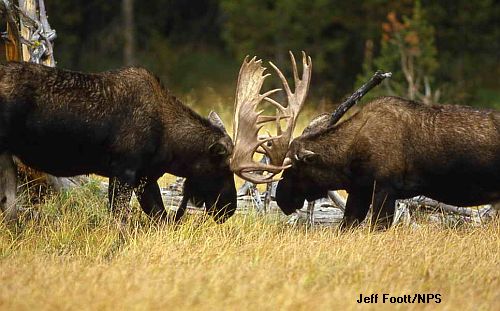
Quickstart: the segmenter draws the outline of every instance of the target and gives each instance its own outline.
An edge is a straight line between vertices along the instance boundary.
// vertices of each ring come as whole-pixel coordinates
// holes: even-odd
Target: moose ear
[[[208,116],[208,120],[209,120],[211,124],[219,128],[227,135],[227,132],[221,118],[220,117],[216,112],[212,111],[211,111]]]
[[[212,144],[209,147],[210,154],[214,156],[224,156],[228,155],[228,150],[225,145],[220,142],[216,142]]]
[[[296,158],[297,160],[307,164],[311,164],[317,162],[320,158],[321,157],[317,154],[309,150],[303,149],[304,150],[300,150],[296,155]]]

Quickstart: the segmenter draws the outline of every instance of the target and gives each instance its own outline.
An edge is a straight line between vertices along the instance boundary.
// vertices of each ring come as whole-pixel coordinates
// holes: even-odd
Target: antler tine
[[[281,80],[287,96],[291,96],[293,94],[285,77],[279,68],[270,61],[269,63],[277,73]]]
[[[264,100],[268,102],[274,106],[281,112],[286,115],[287,109],[284,107],[279,103],[271,98],[267,97],[265,97]]]
[[[307,80],[309,84],[311,79],[312,73],[312,60],[310,56],[307,56],[305,52],[303,51],[302,50],[303,58],[303,69],[304,67],[303,75],[303,79],[301,80]]]
[[[296,87],[296,94],[299,92],[304,92],[301,94],[297,96],[301,97],[299,101],[300,105],[299,111],[301,109],[305,101],[307,94],[312,74],[312,62],[311,57],[306,55],[306,54],[303,50],[302,53],[302,60],[303,68],[302,79],[298,81],[300,85]]]
[[[292,52],[290,50],[289,53],[291,59],[293,71],[295,87],[297,86],[297,82],[299,81],[299,77],[296,63],[295,58]],[[302,53],[304,53],[303,51]]]
[[[302,62],[303,66],[302,79],[300,79],[295,58],[292,52],[290,52],[290,58],[292,63],[292,67],[295,85],[294,92],[291,92],[286,79],[278,68],[273,67],[280,77],[282,81],[284,90],[288,89],[287,94],[288,105],[283,112],[283,110],[278,111],[277,114],[276,124],[277,132],[281,137],[278,139],[273,140],[273,146],[266,148],[272,164],[277,165],[281,165],[283,162],[295,127],[296,121],[305,101],[307,95],[311,77],[312,69],[312,63],[311,58],[307,56],[305,52],[302,52]],[[284,117],[287,117],[286,127],[282,130],[280,123],[280,117]]]
[[[273,179],[275,175],[269,176],[265,175],[261,175],[256,173],[243,172],[241,177],[255,184],[264,183],[269,183],[278,181],[282,178],[277,179]]]
[[[278,88],[268,91],[265,93],[261,95],[260,96],[265,99],[267,97],[273,94],[282,90],[281,88]],[[271,74],[267,74],[263,77],[265,78]]]
[[[264,74],[265,69],[262,65],[262,61],[254,57],[250,61],[247,56],[242,65],[239,73],[235,99],[235,105],[233,121],[234,136],[234,147],[230,162],[231,169],[239,176],[250,181],[255,182],[262,183],[271,181],[275,175],[282,171],[285,167],[278,165],[260,163],[253,160],[253,156],[255,152],[266,151],[263,147],[268,143],[281,138],[281,136],[271,136],[263,138],[259,138],[259,132],[266,122],[276,121],[277,116],[261,116],[263,110],[257,110],[258,105],[264,100],[270,103],[285,115],[287,109],[279,103],[269,97],[282,89],[274,89],[260,94],[263,83],[270,74]],[[260,175],[255,172],[261,172],[265,175]]]

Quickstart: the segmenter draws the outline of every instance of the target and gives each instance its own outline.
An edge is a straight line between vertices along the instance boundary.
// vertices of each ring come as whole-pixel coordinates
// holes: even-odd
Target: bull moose
[[[181,217],[189,199],[204,205],[217,222],[222,222],[234,213],[236,206],[236,193],[233,174],[229,168],[228,159],[232,152],[233,144],[217,114],[212,112],[208,118],[201,117],[171,94],[154,75],[144,69],[134,67],[94,74],[75,72],[29,63],[10,62],[0,67],[0,151],[4,176],[13,174],[12,154],[29,166],[56,176],[69,176],[93,173],[109,177],[109,196],[111,209],[118,212],[128,203],[134,189],[141,207],[148,215],[163,218],[167,217],[157,181],[165,172],[185,177],[184,197],[175,218]],[[16,208],[5,204],[9,197],[3,196],[2,201],[6,218],[16,218]],[[15,193],[15,187],[2,178],[0,186],[7,188]]]
[[[236,211],[236,194],[233,171],[245,170],[244,178],[251,181],[253,174],[246,172],[245,161],[252,154],[243,149],[233,150],[233,142],[226,131],[220,117],[212,111],[208,118],[201,117],[171,94],[153,74],[142,68],[133,67],[93,74],[58,69],[30,63],[11,62],[0,67],[0,172],[0,189],[3,195],[0,202],[6,218],[15,220],[17,211],[13,202],[15,198],[15,166],[12,160],[12,154],[29,166],[56,176],[69,176],[94,173],[110,178],[108,193],[111,210],[119,213],[129,202],[133,191],[135,191],[141,207],[148,215],[166,219],[172,218],[165,211],[157,181],[165,173],[185,177],[182,202],[173,217],[177,221],[183,216],[189,200],[199,206],[204,205],[217,222],[223,222]],[[262,85],[257,89],[253,79],[262,73],[255,65],[255,58],[250,62],[244,61],[239,75],[236,96],[237,104],[253,98]],[[303,104],[309,83],[296,84],[297,95],[295,101]],[[259,96],[259,101],[263,99],[275,102],[267,96],[279,90],[274,90]],[[249,124],[243,121],[240,128],[236,121],[235,128],[243,129]],[[241,136],[235,135],[234,139],[241,146]],[[282,79],[286,81],[280,70],[273,65]],[[254,121],[269,122],[270,118]],[[292,56],[294,69],[296,74],[296,64]]]
[[[342,228],[355,226],[364,220],[371,204],[373,208],[372,226],[387,227],[392,223],[396,200],[424,195],[449,204],[464,206],[478,205],[500,201],[500,112],[494,110],[478,109],[463,106],[441,105],[431,106],[397,97],[382,97],[369,102],[350,118],[339,122],[342,117],[363,95],[388,75],[377,72],[372,79],[332,114],[325,114],[313,119],[301,135],[290,142],[297,117],[304,103],[311,74],[312,63],[303,56],[304,72],[300,80],[294,60],[293,67],[296,90],[292,92],[284,76],[278,70],[287,98],[288,106],[282,105],[267,97],[278,90],[272,90],[260,96],[260,88],[267,75],[262,75],[264,68],[253,60],[241,69],[253,73],[245,79],[253,81],[253,91],[242,92],[241,100],[236,102],[235,123],[236,139],[231,164],[237,175],[257,183],[271,182],[275,176],[284,170],[276,191],[277,204],[287,216],[303,206],[305,200],[315,200],[325,196],[329,190],[345,189],[349,192]],[[270,103],[278,110],[276,116],[262,116],[256,107],[263,99]],[[264,122],[276,122],[277,136],[260,137],[258,133]],[[256,163],[251,156],[255,152],[265,153],[271,159],[271,164]],[[282,130],[281,121],[286,125]]]
[[[422,195],[450,204],[462,206],[478,205],[500,201],[500,111],[448,105],[437,105],[431,106],[397,97],[381,97],[368,103],[349,119],[338,123],[332,122],[333,116],[323,115],[315,119],[305,131],[291,143],[287,156],[291,159],[292,167],[284,172],[276,192],[277,203],[285,214],[289,214],[302,206],[304,200],[314,200],[324,196],[328,190],[346,189],[349,193],[343,223],[344,228],[355,226],[365,219],[370,205],[373,205],[372,226],[387,227],[392,223],[396,200]]]

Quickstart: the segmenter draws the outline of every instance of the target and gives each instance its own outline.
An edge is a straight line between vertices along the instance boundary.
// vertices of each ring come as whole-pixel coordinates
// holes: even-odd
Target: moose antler
[[[281,80],[287,96],[288,105],[286,108],[275,102],[273,103],[278,107],[276,121],[277,137],[271,141],[271,144],[262,145],[262,147],[270,159],[271,164],[277,165],[279,163],[283,163],[291,140],[298,116],[304,104],[308,91],[312,73],[312,59],[302,51],[302,58],[303,68],[302,79],[299,78],[296,62],[293,54],[289,52],[292,64],[295,90],[293,94],[286,79],[280,70],[270,61],[270,64],[278,74]],[[287,119],[285,127],[281,128],[280,120]]]
[[[261,66],[262,62],[254,57],[249,61],[245,58],[239,73],[236,95],[233,126],[234,134],[234,148],[230,165],[232,170],[239,176],[254,183],[267,183],[273,181],[274,176],[290,166],[284,161],[296,122],[297,118],[306,98],[311,77],[312,63],[311,59],[303,51],[303,74],[300,80],[294,56],[290,51],[296,91],[292,92],[284,75],[271,61],[270,65],[274,68],[281,80],[287,97],[288,105],[285,107],[268,96],[282,90],[274,89],[262,94],[260,92],[264,81],[270,74],[263,75],[266,68]],[[276,122],[277,136],[259,137],[259,131],[267,122]],[[276,107],[276,116],[261,116],[263,110],[257,111],[257,107],[264,100]],[[254,152],[264,153],[270,158],[270,164],[253,161]],[[286,120],[286,125],[284,129],[280,125],[280,120]]]

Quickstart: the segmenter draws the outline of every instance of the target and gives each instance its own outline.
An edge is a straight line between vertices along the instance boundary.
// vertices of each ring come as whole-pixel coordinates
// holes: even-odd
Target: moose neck
[[[340,189],[344,189],[349,186],[348,182],[351,174],[350,169],[350,158],[348,154],[353,152],[359,142],[359,133],[364,125],[353,122],[352,118],[330,127],[314,133],[302,136],[300,139],[307,143],[303,146],[309,150],[321,155],[326,166],[331,170],[335,170],[338,174],[335,174],[335,179],[330,186]]]
[[[165,97],[166,103],[162,112],[163,124],[163,139],[160,153],[167,172],[178,176],[189,177],[197,174],[199,160],[209,156],[209,146],[223,136],[223,133],[206,119],[199,115],[175,97],[167,92],[165,92]]]

